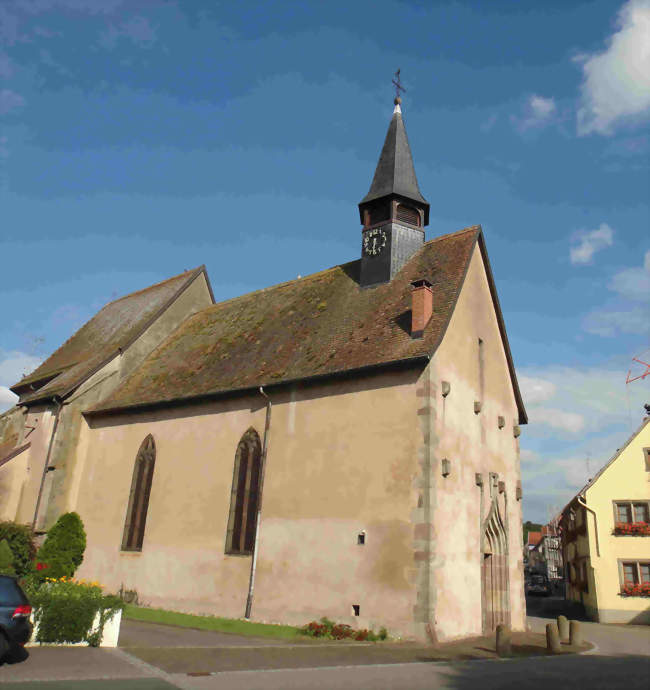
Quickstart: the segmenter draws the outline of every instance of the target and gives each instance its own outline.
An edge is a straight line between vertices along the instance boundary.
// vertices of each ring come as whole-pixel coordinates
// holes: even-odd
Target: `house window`
[[[226,553],[233,555],[250,555],[253,550],[259,499],[259,491],[261,460],[261,446],[259,436],[254,429],[249,429],[242,437],[236,450],[232,485],[230,510],[226,540]]]
[[[645,464],[645,470],[649,472],[650,472],[650,448],[645,448],[643,449]]]
[[[127,551],[142,551],[144,533],[156,455],[154,439],[152,435],[148,435],[141,444],[135,460],[128,506],[121,549]]]
[[[627,561],[621,563],[620,573],[623,587],[630,587],[641,584],[650,584],[650,561]]]
[[[649,506],[648,502],[633,502],[616,502],[615,506],[616,522],[621,523],[637,523],[641,522],[645,523],[649,522]]]

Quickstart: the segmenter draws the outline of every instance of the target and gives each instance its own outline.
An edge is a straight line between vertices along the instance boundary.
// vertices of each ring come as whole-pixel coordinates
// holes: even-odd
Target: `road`
[[[122,649],[52,648],[31,648],[29,663],[0,667],[0,690],[197,690],[406,690],[452,689],[457,690],[525,688],[535,690],[573,688],[577,683],[581,690],[637,690],[650,688],[650,626],[615,626],[583,622],[584,637],[598,646],[590,652],[579,656],[535,657],[504,660],[481,660],[452,662],[426,661],[426,654],[413,655],[407,664],[404,656],[371,646],[352,650],[324,648],[320,654],[311,653],[307,664],[301,650],[278,650],[274,642],[252,649],[254,641],[194,631],[185,632],[181,640],[179,632],[157,631],[149,653],[139,653],[140,658]],[[248,670],[218,670],[205,675],[191,675],[179,672],[170,659],[177,655],[211,660],[212,669],[229,668],[216,660],[219,655],[231,662],[238,655],[246,654],[245,646],[255,665],[268,667]],[[541,631],[562,602],[557,598],[530,604],[535,615],[527,619],[533,631]],[[283,659],[279,666],[295,666],[269,669],[269,661],[279,656]],[[130,645],[137,641],[138,627],[132,627]],[[169,648],[166,663],[162,663],[163,646]],[[206,648],[215,649],[213,659]],[[197,662],[195,674],[202,673]]]

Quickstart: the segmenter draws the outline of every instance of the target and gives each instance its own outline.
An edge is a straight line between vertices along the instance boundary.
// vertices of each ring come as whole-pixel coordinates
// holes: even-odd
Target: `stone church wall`
[[[413,609],[416,597],[411,509],[417,499],[414,486],[417,473],[418,422],[415,389],[417,371],[407,371],[272,393],[273,406],[266,471],[253,612],[253,619],[301,624],[324,615],[359,626],[385,625],[394,633],[413,635]],[[247,399],[227,400],[186,408],[95,419],[81,433],[87,452],[77,507],[88,531],[88,548],[79,576],[102,580],[110,590],[137,590],[140,600],[152,606],[238,617],[244,614],[251,558],[224,554],[235,450],[242,435],[252,426],[263,436],[265,417],[264,400],[260,394]],[[156,460],[142,552],[120,551],[134,463],[141,441],[151,432],[156,442]],[[358,534],[365,532],[365,545],[358,544]],[[359,616],[353,616],[353,605],[360,606]]]
[[[482,615],[481,566],[484,557],[481,542],[483,523],[490,509],[493,493],[507,533],[508,545],[507,567],[508,583],[504,597],[510,608],[510,621],[514,629],[523,630],[525,626],[525,607],[523,595],[523,567],[521,551],[521,502],[515,498],[520,477],[518,442],[513,433],[513,426],[518,424],[518,414],[505,355],[480,251],[477,245],[447,332],[420,382],[424,423],[428,423],[429,443],[420,450],[432,467],[431,488],[430,573],[426,573],[426,560],[422,560],[420,582],[430,577],[431,587],[430,611],[435,636],[440,640],[482,634]],[[500,493],[498,484],[491,487],[490,473],[497,473],[505,492]],[[449,475],[443,476],[442,460],[449,461]],[[483,487],[476,486],[476,473],[482,474]],[[421,509],[415,522],[425,521]],[[449,392],[443,391],[443,381],[449,383]],[[418,617],[425,621],[424,611],[420,610]],[[499,428],[499,417],[503,418],[503,427]],[[480,411],[476,412],[475,403],[480,403]]]

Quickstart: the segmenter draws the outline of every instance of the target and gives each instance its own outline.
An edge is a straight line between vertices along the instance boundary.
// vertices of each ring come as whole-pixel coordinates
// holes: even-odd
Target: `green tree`
[[[13,554],[6,539],[3,539],[0,543],[0,575],[6,575],[17,576],[13,566]]]
[[[0,541],[6,540],[13,556],[13,566],[18,577],[22,577],[31,572],[33,562],[36,552],[36,547],[34,543],[33,534],[30,526],[10,521],[0,522]]]
[[[62,514],[55,524],[48,532],[45,540],[37,555],[37,561],[46,564],[47,568],[42,574],[52,578],[71,577],[83,561],[83,557],[86,545],[86,534],[80,516],[75,512]]]

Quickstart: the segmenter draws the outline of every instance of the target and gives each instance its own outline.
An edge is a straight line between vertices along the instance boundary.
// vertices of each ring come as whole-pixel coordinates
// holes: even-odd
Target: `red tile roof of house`
[[[537,532],[529,531],[527,538],[527,545],[531,546],[535,546],[541,541],[542,537],[542,531]]]

